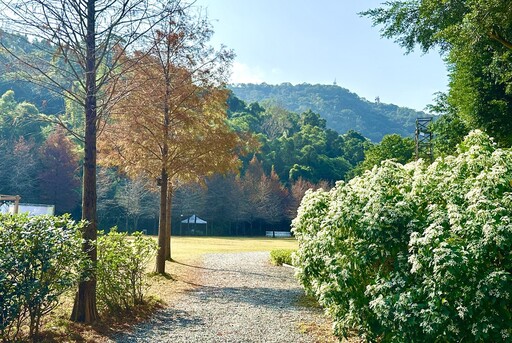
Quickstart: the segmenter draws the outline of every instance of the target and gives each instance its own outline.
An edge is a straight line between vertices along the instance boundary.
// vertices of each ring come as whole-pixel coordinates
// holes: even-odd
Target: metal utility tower
[[[424,158],[430,160],[430,162],[433,162],[433,145],[432,141],[433,135],[430,129],[429,125],[432,121],[432,117],[426,117],[422,118],[416,118],[415,145],[415,151],[416,161],[420,158]]]

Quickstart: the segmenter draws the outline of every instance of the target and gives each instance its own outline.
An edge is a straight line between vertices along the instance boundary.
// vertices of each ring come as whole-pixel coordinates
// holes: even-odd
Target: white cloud
[[[230,83],[260,83],[264,82],[264,76],[262,71],[258,68],[254,68],[242,63],[235,61],[233,64],[232,73]]]

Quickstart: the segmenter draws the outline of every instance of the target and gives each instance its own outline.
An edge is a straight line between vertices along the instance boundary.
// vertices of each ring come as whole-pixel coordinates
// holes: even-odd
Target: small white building
[[[22,214],[23,213],[27,213],[29,217],[30,216],[45,215],[54,215],[55,211],[55,206],[53,205],[39,204],[31,204],[25,203],[27,204],[20,203],[18,209],[18,213]],[[14,214],[14,209],[15,205],[11,204],[8,209],[8,213]]]

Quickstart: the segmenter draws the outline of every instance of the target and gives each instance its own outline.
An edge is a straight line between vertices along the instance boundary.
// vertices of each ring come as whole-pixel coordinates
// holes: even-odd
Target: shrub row
[[[115,311],[124,310],[142,303],[144,294],[148,286],[146,269],[150,258],[152,258],[157,249],[156,243],[153,239],[143,236],[140,232],[129,236],[125,233],[119,233],[114,227],[108,235],[100,234],[97,241],[98,253],[97,278],[98,280],[97,290],[98,300],[100,306],[111,311]]]
[[[478,341],[512,341],[512,335],[512,176],[512,151],[498,149],[489,137],[478,131],[473,131],[458,148],[458,155],[437,159],[430,166],[420,161],[402,165],[388,161],[361,176],[346,183],[340,182],[330,191],[310,192],[305,196],[293,225],[293,232],[301,244],[293,263],[299,267],[298,276],[308,293],[315,295],[334,320],[335,333],[341,337],[350,336],[355,331],[367,341],[395,342]]]
[[[74,289],[80,280],[88,277],[87,272],[92,269],[86,255],[82,250],[81,232],[84,222],[75,223],[67,216],[56,217],[50,216],[27,217],[26,215],[0,215],[0,340],[5,341],[17,340],[24,326],[28,326],[28,334],[32,338],[38,335],[42,317],[58,306],[62,294],[66,291]],[[99,261],[97,265],[98,287],[98,302],[106,308],[112,310],[125,309],[142,302],[147,283],[145,278],[148,259],[155,253],[156,243],[150,238],[143,237],[139,232],[132,237],[114,231],[106,235],[100,234],[97,241]]]

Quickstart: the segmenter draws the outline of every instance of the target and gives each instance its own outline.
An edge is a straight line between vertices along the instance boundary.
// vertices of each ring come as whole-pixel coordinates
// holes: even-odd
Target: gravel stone
[[[294,277],[292,268],[274,266],[269,264],[269,252],[252,252],[231,254],[204,254],[200,265],[195,267],[199,273],[197,280],[198,285],[178,298],[175,303],[160,311],[149,321],[136,326],[132,333],[126,333],[115,338],[115,342],[292,342],[317,342],[314,337],[300,329],[301,325],[315,323],[320,325],[326,321],[320,308],[304,307],[298,304],[298,299],[303,295],[303,291]]]

